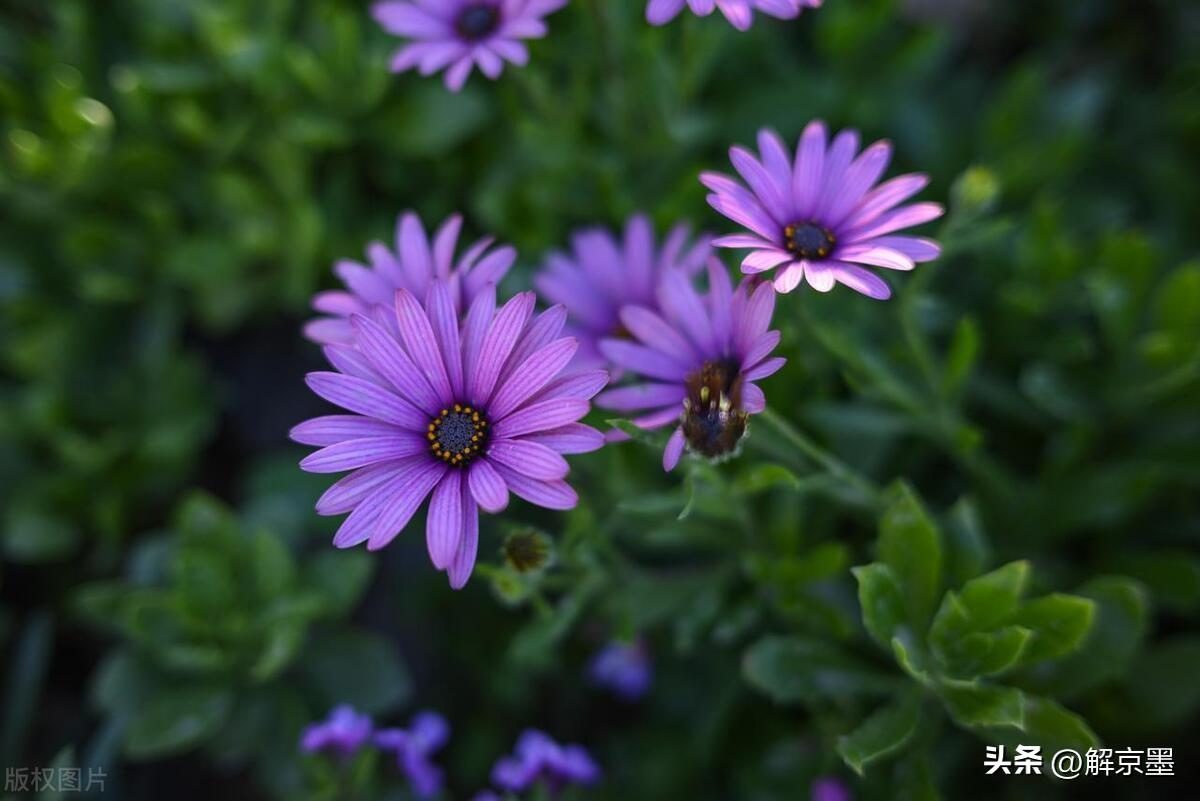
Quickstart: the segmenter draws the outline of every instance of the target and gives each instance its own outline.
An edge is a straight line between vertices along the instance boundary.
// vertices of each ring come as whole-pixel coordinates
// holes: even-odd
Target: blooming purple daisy
[[[359,713],[350,705],[340,705],[333,709],[326,720],[309,725],[302,733],[300,747],[305,753],[332,752],[344,758],[350,758],[370,739],[373,729],[371,717]]]
[[[456,312],[467,307],[482,287],[500,282],[515,261],[517,251],[509,245],[490,250],[494,239],[484,238],[475,243],[455,262],[455,252],[463,221],[460,215],[452,215],[440,227],[431,240],[416,213],[406,212],[398,218],[395,254],[381,242],[373,242],[367,247],[368,266],[349,260],[338,261],[334,269],[348,289],[318,293],[313,300],[313,309],[330,316],[313,319],[305,327],[305,336],[318,343],[349,343],[354,338],[349,319],[352,314],[373,315],[377,310],[390,308],[397,289],[407,289],[418,297],[425,297],[434,281],[439,279],[449,281]],[[394,317],[389,313],[377,317],[389,326]]]
[[[676,17],[685,8],[685,3],[696,15],[707,16],[718,8],[733,26],[744,31],[751,27],[754,11],[757,10],[781,19],[793,19],[806,7],[816,8],[822,4],[823,0],[649,0],[646,13],[648,21],[655,25],[663,25]]]
[[[607,373],[597,370],[561,375],[578,347],[573,337],[559,337],[567,312],[558,305],[533,318],[534,293],[520,293],[497,311],[494,284],[478,292],[460,328],[449,282],[436,281],[424,308],[406,288],[395,292],[395,332],[364,315],[351,316],[356,346],[327,345],[325,353],[338,371],[309,373],[307,383],[319,396],[356,414],[319,417],[298,425],[290,432],[293,440],[321,448],[300,462],[305,471],[320,473],[354,471],[334,484],[316,503],[319,515],[350,513],[336,532],[334,545],[345,548],[365,542],[372,551],[386,546],[406,525],[427,496],[431,496],[426,524],[427,546],[434,567],[448,572],[451,587],[462,588],[473,570],[477,548],[479,508],[494,514],[507,507],[510,491],[532,503],[551,509],[571,509],[577,502],[576,492],[564,481],[569,469],[563,455],[597,450],[605,443],[601,433],[576,421],[589,413],[590,399],[606,385]]]
[[[585,749],[578,745],[560,745],[543,732],[529,729],[520,736],[513,755],[501,758],[494,766],[491,777],[493,784],[507,791],[522,792],[540,781],[545,783],[552,797],[568,784],[579,784],[588,785],[596,783],[601,777],[601,770]]]
[[[452,91],[460,91],[475,65],[490,79],[495,79],[501,74],[505,60],[522,67],[528,62],[529,52],[520,40],[542,38],[548,30],[542,18],[562,8],[568,0],[384,0],[373,5],[372,12],[377,22],[389,33],[413,40],[396,52],[391,64],[392,72],[403,72],[415,67],[420,74],[427,76],[445,68],[445,84]]]
[[[853,129],[840,132],[829,145],[825,123],[811,122],[803,132],[793,162],[780,138],[769,129],[759,132],[760,160],[738,146],[729,151],[734,166],[750,188],[721,173],[703,173],[700,181],[713,192],[707,198],[712,208],[753,232],[718,238],[714,244],[723,247],[753,249],[742,262],[742,271],[751,275],[778,268],[773,283],[780,293],[790,292],[805,280],[817,291],[828,292],[837,281],[876,300],[891,297],[889,285],[863,265],[909,271],[918,263],[938,258],[941,247],[932,239],[896,235],[897,231],[933,220],[943,214],[942,205],[928,202],[898,206],[926,186],[929,178],[920,174],[906,174],[876,185],[890,161],[892,146],[887,141],[875,142],[858,155],[859,135]]]
[[[780,341],[780,332],[768,329],[774,309],[775,294],[770,284],[745,281],[734,291],[725,267],[714,258],[708,264],[709,292],[703,298],[682,273],[665,274],[658,292],[662,314],[634,305],[621,310],[621,319],[635,340],[605,339],[600,350],[617,365],[644,378],[645,382],[609,390],[597,397],[596,404],[603,408],[640,414],[630,422],[645,430],[678,423],[664,451],[663,466],[668,472],[676,466],[686,446],[691,452],[714,460],[734,454],[746,429],[749,416],[765,410],[765,395],[754,382],[777,372],[787,360],[769,356]]]
[[[834,777],[822,777],[813,782],[811,789],[811,801],[851,801],[850,793],[843,782]]]
[[[633,642],[612,642],[602,649],[591,662],[588,673],[591,680],[595,685],[609,689],[622,699],[633,701],[643,697],[652,685],[653,673],[649,652],[643,640],[639,639]]]
[[[414,716],[408,729],[394,728],[381,730],[375,734],[374,741],[376,746],[382,750],[395,752],[398,767],[409,781],[417,798],[427,798],[435,796],[440,792],[443,782],[443,772],[431,759],[433,753],[441,749],[449,739],[449,727],[443,716],[431,711],[423,711]]]
[[[566,306],[569,316],[569,331],[579,339],[581,345],[574,364],[581,367],[605,366],[607,361],[598,350],[599,341],[605,337],[625,335],[619,316],[621,307],[632,304],[657,309],[656,290],[662,273],[677,268],[689,275],[696,273],[711,253],[710,237],[702,236],[692,243],[687,224],[676,225],[658,248],[650,220],[641,214],[627,220],[622,241],[607,230],[596,228],[579,231],[572,237],[572,254],[552,253],[533,282],[544,299]]]

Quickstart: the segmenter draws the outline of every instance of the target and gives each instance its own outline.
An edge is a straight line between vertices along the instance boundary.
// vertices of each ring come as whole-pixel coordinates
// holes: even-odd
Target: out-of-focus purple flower
[[[352,757],[372,736],[373,726],[371,717],[359,713],[350,705],[339,705],[333,709],[326,720],[309,725],[302,733],[300,747],[305,753],[332,752],[344,758]]]
[[[589,669],[589,677],[595,685],[609,689],[621,698],[632,701],[641,698],[650,688],[653,678],[653,670],[648,649],[644,641],[640,638],[632,643],[613,642],[604,647],[591,662]]]
[[[528,62],[529,52],[521,40],[541,38],[548,32],[544,17],[562,8],[568,0],[383,0],[372,7],[373,18],[389,33],[412,40],[396,52],[391,63],[392,72],[402,72],[415,68],[424,76],[445,69],[445,85],[453,91],[461,90],[475,65],[487,78],[496,79],[501,74],[505,60],[521,67]]]
[[[662,25],[673,19],[687,6],[697,15],[706,16],[719,9],[734,27],[740,30],[747,30],[751,27],[754,11],[757,10],[781,19],[792,19],[799,15],[804,8],[814,8],[822,6],[823,0],[649,0],[646,13],[648,21],[655,25]]]
[[[851,796],[847,787],[841,780],[833,777],[822,777],[813,782],[811,789],[811,801],[851,801]]]
[[[317,293],[313,302],[314,309],[327,316],[312,320],[304,327],[307,338],[322,344],[351,342],[354,334],[348,318],[355,314],[371,316],[388,326],[394,318],[390,312],[397,289],[406,289],[423,299],[435,280],[448,280],[456,312],[467,308],[482,287],[500,282],[515,261],[517,251],[509,245],[491,249],[494,240],[490,237],[474,242],[456,262],[455,255],[463,220],[457,213],[445,220],[431,239],[416,214],[406,211],[397,221],[394,252],[381,242],[372,242],[366,250],[369,266],[348,260],[339,261],[333,269],[347,289]]]
[[[606,361],[597,348],[601,338],[623,335],[619,314],[621,307],[632,304],[657,309],[656,290],[663,272],[677,268],[690,276],[700,269],[711,252],[710,237],[702,236],[692,243],[688,226],[680,223],[670,231],[660,247],[656,244],[652,224],[645,215],[635,215],[627,221],[622,239],[605,229],[595,228],[579,231],[572,237],[572,253],[552,253],[534,282],[541,296],[548,301],[564,305],[569,313],[568,330],[581,341],[574,365],[582,368],[606,366]]]
[[[770,284],[745,281],[734,291],[725,267],[713,258],[708,265],[709,291],[703,298],[681,273],[666,275],[658,291],[662,314],[640,307],[625,307],[620,316],[635,341],[605,339],[600,350],[617,365],[645,380],[639,383],[606,391],[595,399],[599,407],[637,415],[630,422],[646,430],[678,423],[664,450],[663,465],[668,472],[676,466],[685,448],[708,459],[721,459],[736,452],[750,416],[766,409],[765,395],[754,382],[776,373],[786,361],[770,355],[780,341],[780,332],[769,329],[776,296]]]
[[[398,767],[409,781],[416,796],[424,798],[435,796],[441,789],[443,782],[443,772],[432,760],[432,754],[441,749],[449,738],[449,727],[443,716],[431,711],[423,711],[414,716],[408,729],[394,728],[381,730],[374,735],[375,745],[382,750],[394,752],[397,760]]]
[[[838,282],[877,300],[891,297],[890,287],[866,266],[909,271],[917,264],[938,258],[941,247],[931,239],[896,234],[901,230],[933,220],[944,213],[942,205],[928,202],[899,205],[927,186],[928,178],[920,174],[905,174],[877,185],[891,158],[892,146],[888,141],[876,142],[858,154],[859,138],[857,131],[843,130],[830,142],[825,124],[815,120],[804,129],[793,161],[781,140],[773,131],[763,130],[759,135],[760,159],[741,146],[730,149],[731,161],[749,188],[729,176],[713,172],[701,174],[701,182],[712,192],[707,200],[714,209],[752,232],[717,238],[716,246],[752,249],[742,262],[742,272],[752,275],[775,269],[774,287],[785,294],[806,280],[816,291],[827,292]]]
[[[471,801],[501,801],[500,796],[491,790],[483,790],[474,795]]]
[[[433,566],[448,573],[452,588],[464,587],[474,567],[478,541],[478,509],[497,514],[507,506],[510,492],[536,505],[558,510],[574,508],[579,497],[564,480],[570,468],[562,455],[596,450],[604,444],[603,434],[577,421],[589,412],[591,398],[607,383],[604,370],[562,374],[578,347],[573,337],[559,337],[567,313],[556,306],[533,318],[534,293],[521,293],[497,310],[494,284],[479,291],[460,327],[450,282],[436,281],[424,308],[407,288],[396,291],[393,329],[365,316],[353,315],[354,346],[329,345],[324,352],[338,371],[309,373],[307,383],[317,395],[355,414],[325,416],[297,425],[290,434],[295,441],[321,448],[300,462],[305,471],[320,473],[354,471],[334,484],[316,503],[319,515],[350,513],[334,536],[334,544],[345,549],[365,542],[372,551],[388,545],[430,495],[425,541]]]
[[[543,732],[529,729],[520,736],[513,755],[501,758],[494,767],[491,776],[493,784],[505,790],[516,792],[524,791],[538,782],[544,782],[553,795],[567,784],[593,784],[601,778],[601,770],[583,747],[578,745],[560,745]]]

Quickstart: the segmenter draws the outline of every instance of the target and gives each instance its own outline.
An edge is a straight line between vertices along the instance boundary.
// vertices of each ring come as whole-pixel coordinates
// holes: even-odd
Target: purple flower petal
[[[387,436],[399,433],[404,430],[384,422],[356,415],[329,415],[308,420],[293,427],[288,435],[293,441],[303,444],[317,446],[325,446],[352,439]]]
[[[569,466],[561,455],[545,445],[533,441],[518,439],[502,439],[492,443],[488,451],[487,457],[489,461],[503,465],[531,478],[549,481],[565,478],[569,471]]]
[[[347,471],[387,461],[395,460],[425,452],[428,446],[417,433],[403,432],[388,436],[349,440],[330,445],[311,454],[300,462],[300,467],[307,472],[320,473],[330,473]]]
[[[428,316],[414,295],[405,289],[396,292],[396,313],[402,339],[415,364],[424,376],[442,404],[452,403],[454,398],[446,368]]]
[[[463,530],[462,471],[451,469],[446,471],[432,493],[427,518],[427,547],[432,563],[440,570],[446,569],[453,559],[458,549]]]
[[[528,357],[497,390],[488,408],[489,414],[497,419],[502,419],[534,395],[563,370],[572,359],[578,347],[577,341],[573,338],[562,338],[548,345]]]
[[[663,457],[663,470],[670,473],[677,465],[682,455],[685,444],[685,437],[681,428],[676,428],[669,439],[664,450]]]
[[[347,410],[388,422],[410,430],[424,430],[428,423],[428,417],[408,402],[368,381],[339,373],[316,372],[306,375],[306,382],[313,391],[323,398]]]
[[[468,474],[468,485],[472,496],[481,508],[490,513],[494,514],[502,511],[507,507],[509,500],[508,488],[503,479],[487,459],[479,459],[470,466]]]
[[[502,366],[515,346],[518,337],[529,318],[533,308],[535,296],[531,291],[514,296],[497,313],[481,346],[479,358],[472,375],[468,376],[468,392],[476,404],[485,407],[490,399]]]
[[[377,550],[387,545],[402,531],[421,504],[437,484],[448,469],[444,465],[418,456],[419,467],[403,478],[404,482],[401,493],[389,501],[386,509],[380,514],[375,526],[369,537],[368,546],[369,550]]]
[[[564,481],[543,481],[531,478],[502,464],[497,464],[496,468],[509,488],[511,492],[531,503],[548,509],[565,510],[574,508],[578,502],[578,497],[574,490]]]
[[[579,423],[571,423],[564,426],[531,434],[525,437],[526,441],[538,442],[549,447],[562,454],[573,454],[593,452],[603,447],[606,440],[602,433],[586,425]]]
[[[589,409],[589,402],[583,398],[559,397],[531,404],[496,422],[493,431],[493,436],[499,439],[514,438],[526,434],[558,427],[576,421],[586,415]]]

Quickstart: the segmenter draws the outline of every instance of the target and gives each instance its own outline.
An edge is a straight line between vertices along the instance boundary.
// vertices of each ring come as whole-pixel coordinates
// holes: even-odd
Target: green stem
[[[820,446],[772,409],[767,407],[759,416],[773,427],[780,435],[833,477],[851,486],[861,494],[871,506],[880,506],[882,491],[874,482]]]

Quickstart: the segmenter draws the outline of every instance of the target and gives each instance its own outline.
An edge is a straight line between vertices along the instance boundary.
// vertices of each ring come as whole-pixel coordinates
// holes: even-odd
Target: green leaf
[[[743,494],[755,494],[776,488],[782,488],[797,490],[802,486],[801,480],[788,468],[775,464],[766,463],[756,465],[742,471],[735,480],[733,484],[734,491]]]
[[[266,602],[282,594],[291,586],[295,579],[296,569],[292,555],[278,537],[268,531],[258,531],[251,536],[247,555],[251,572],[254,592],[261,601]]]
[[[1025,724],[1025,697],[1021,691],[1013,688],[970,682],[944,682],[940,688],[940,694],[951,716],[960,724],[971,728],[999,726],[1023,729]]]
[[[985,630],[1008,622],[1016,611],[1028,581],[1029,562],[1022,560],[1007,564],[989,573],[965,583],[961,589],[960,598],[969,615],[975,630]]]
[[[861,776],[868,765],[898,753],[909,743],[916,731],[919,723],[920,702],[918,694],[911,693],[877,710],[852,732],[838,739],[837,748],[845,763]]]
[[[77,550],[80,540],[80,532],[66,521],[32,510],[17,510],[13,509],[4,522],[0,544],[0,550],[5,558],[15,563],[34,564],[58,561],[68,558]]]
[[[948,351],[942,376],[941,387],[944,396],[952,398],[959,396],[979,357],[981,338],[977,321],[971,315],[965,315],[959,321],[953,333]]]
[[[1077,594],[1097,602],[1094,621],[1083,643],[1074,653],[1056,662],[1040,664],[1021,674],[1023,684],[1043,694],[1066,700],[1079,696],[1124,674],[1138,651],[1145,634],[1148,616],[1146,594],[1141,584],[1123,577],[1105,576],[1090,581],[1077,590]]]
[[[1033,696],[1025,696],[1025,725],[1021,738],[1022,744],[1035,744],[1043,746],[1043,753],[1053,753],[1064,748],[1070,748],[1082,753],[1101,744],[1099,738],[1082,718],[1050,699]]]
[[[339,703],[347,703],[364,712],[374,714],[393,707],[403,701],[411,692],[411,678],[391,642],[382,636],[361,629],[347,628],[316,633],[298,666],[305,682],[316,695],[319,707],[330,708]]]
[[[330,618],[340,618],[350,613],[358,604],[374,573],[376,560],[367,552],[352,550],[323,550],[305,561],[302,572],[302,585],[314,590],[323,598],[322,613]]]
[[[907,484],[897,483],[888,490],[888,506],[881,517],[879,538],[877,546],[879,560],[888,565],[895,576],[905,599],[909,620],[917,631],[925,631],[940,586],[941,550],[937,529],[914,492]]]
[[[125,751],[128,757],[134,760],[156,759],[182,752],[199,745],[216,734],[228,717],[233,706],[233,693],[227,688],[216,686],[186,686],[164,689],[135,714],[125,735]]]
[[[1200,682],[1196,678],[1197,668],[1200,664],[1200,636],[1178,636],[1159,643],[1136,660],[1125,682],[1125,691],[1138,711],[1138,717],[1146,721],[1143,725],[1154,729],[1155,734],[1185,725],[1195,714],[1200,705]]]
[[[851,569],[858,582],[858,595],[865,627],[876,642],[886,649],[890,649],[890,643],[897,630],[905,623],[904,600],[897,581],[887,565],[880,563],[873,563]]]
[[[1023,604],[1015,618],[1015,622],[1033,631],[1033,638],[1021,660],[1028,663],[1061,658],[1078,649],[1091,627],[1094,617],[1096,603],[1090,599],[1063,594],[1052,594]]]
[[[748,683],[778,703],[808,703],[863,694],[885,693],[895,688],[894,680],[857,660],[831,643],[798,637],[767,636],[753,644],[743,657],[742,673]]]
[[[891,648],[897,663],[909,676],[925,686],[930,687],[934,685],[934,669],[928,653],[914,638],[910,629],[903,626],[891,640]]]
[[[950,585],[960,585],[980,574],[990,559],[990,550],[977,507],[971,499],[963,498],[952,507],[949,513],[945,530],[945,569]]]
[[[973,678],[1003,673],[1019,663],[1031,640],[1032,634],[1029,629],[1018,626],[1006,626],[992,631],[971,633],[944,646],[937,653],[945,666],[948,674],[961,678]]]

